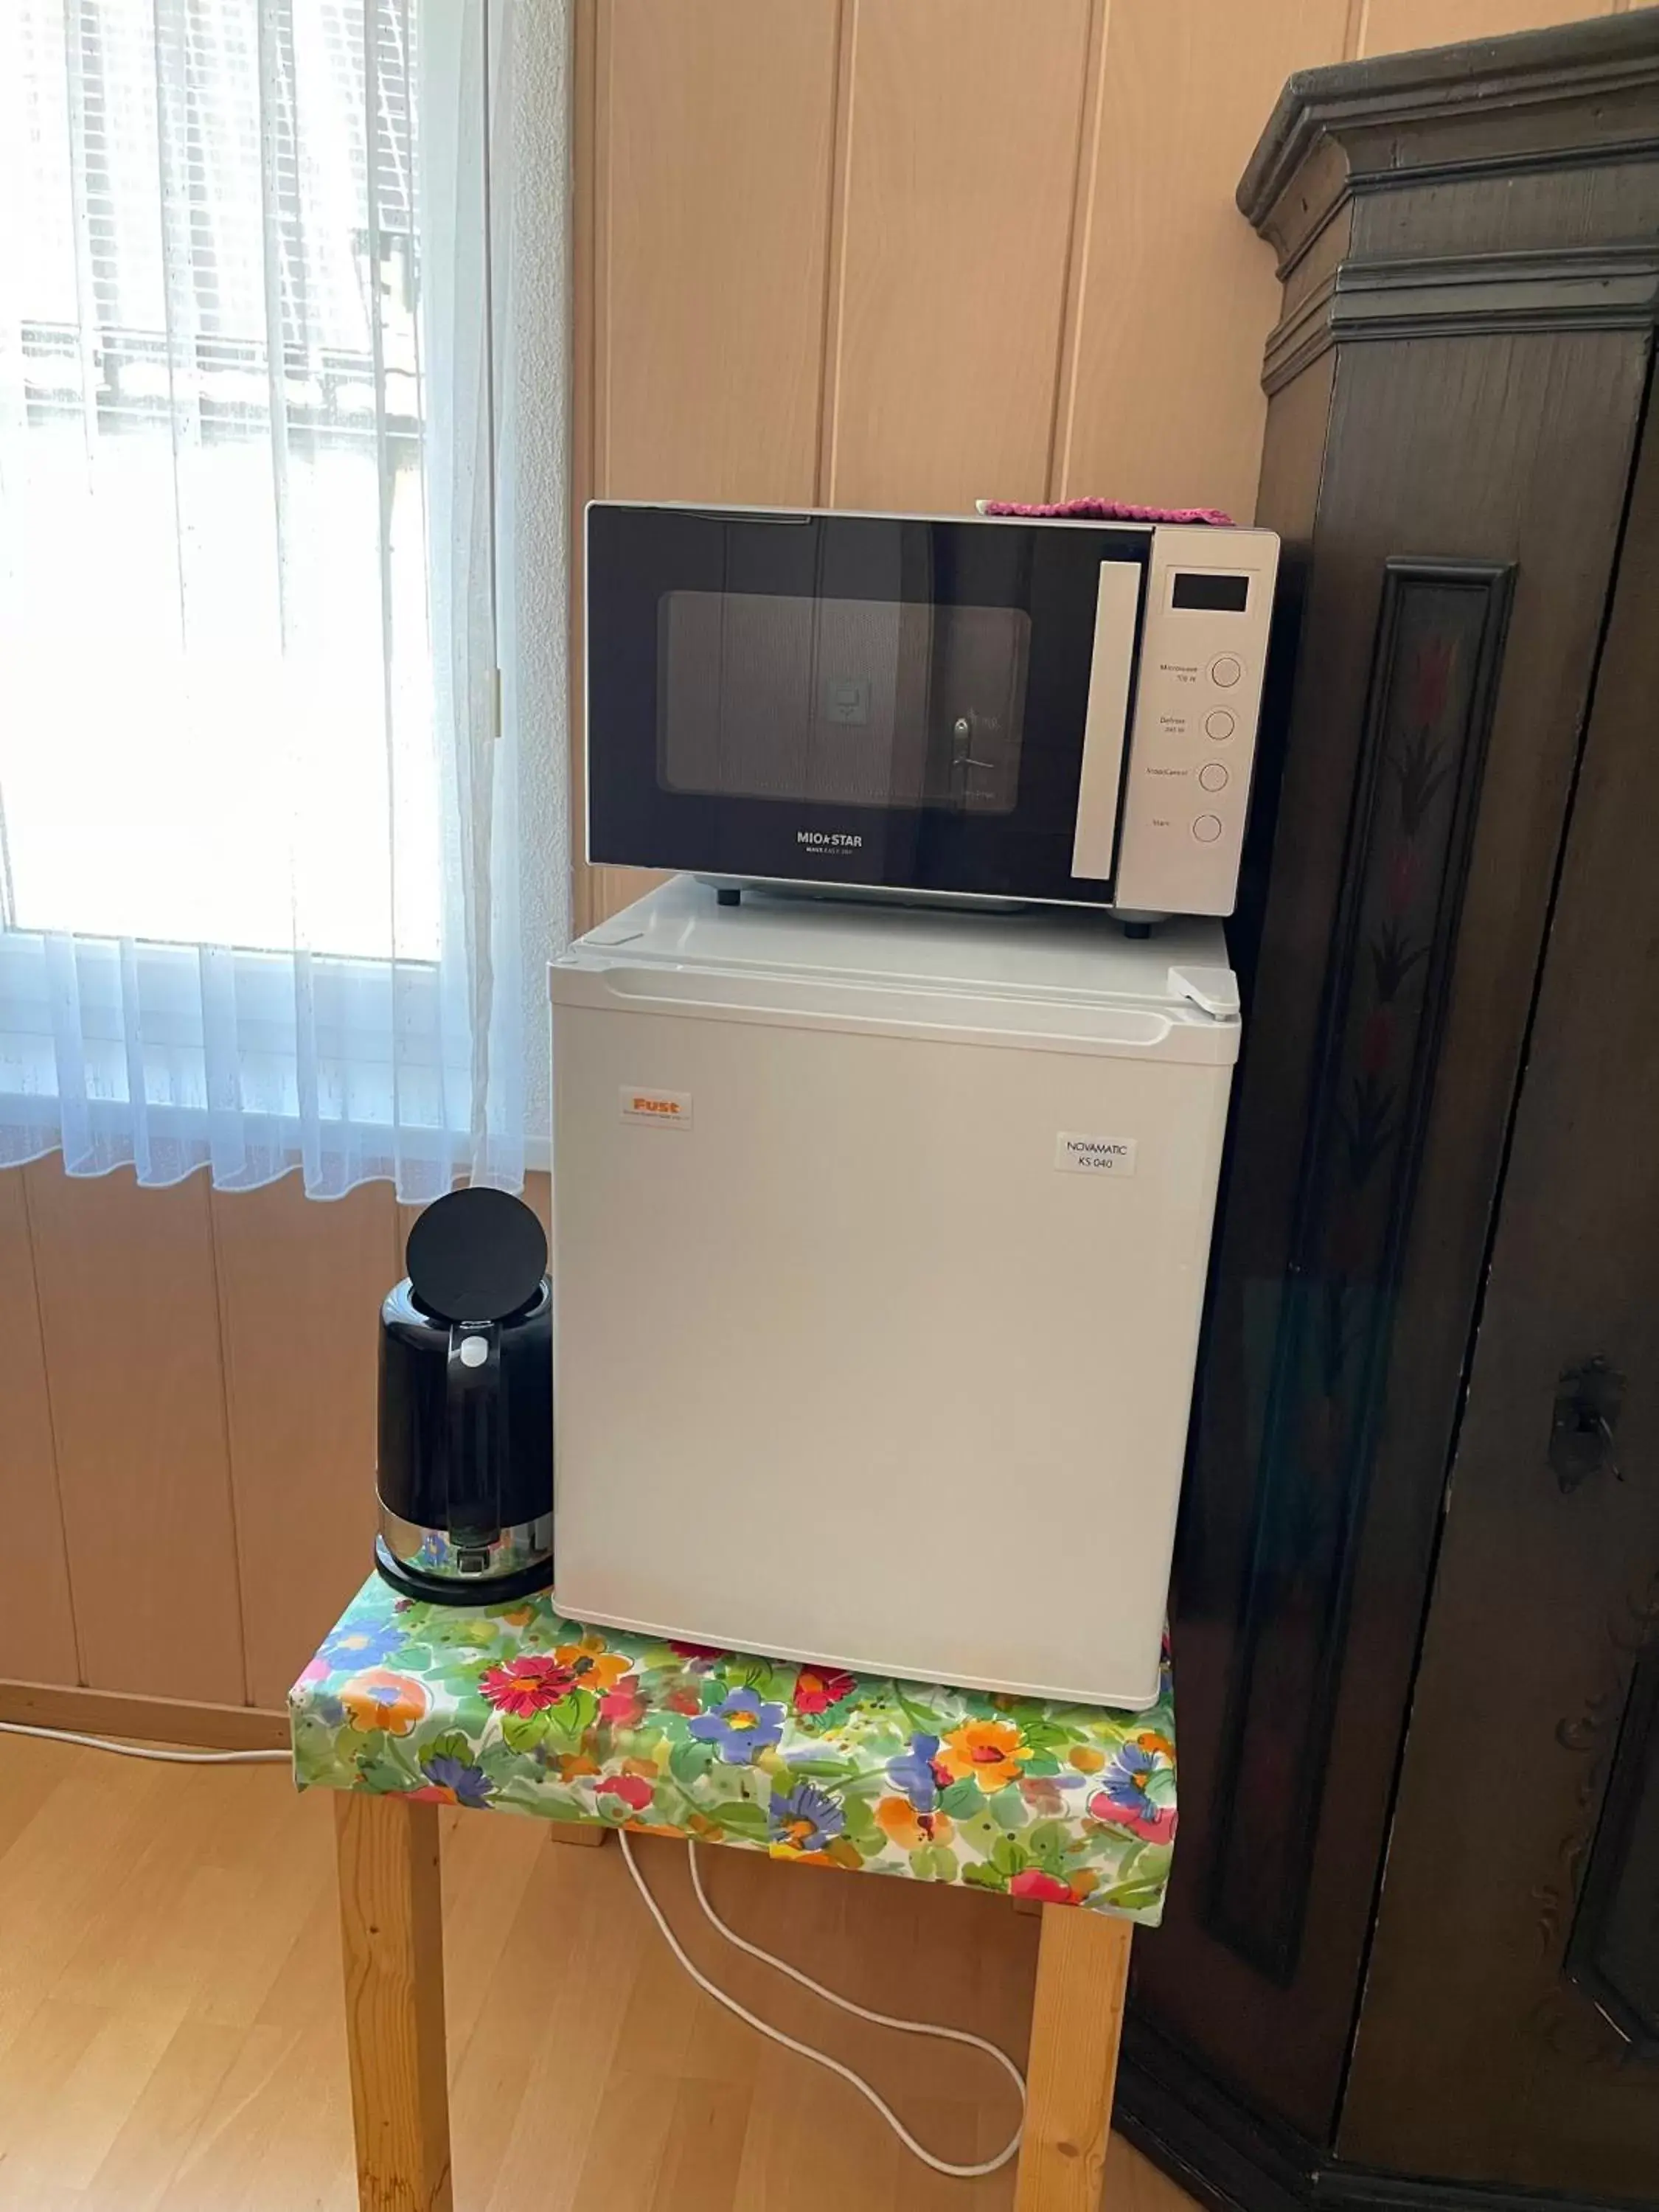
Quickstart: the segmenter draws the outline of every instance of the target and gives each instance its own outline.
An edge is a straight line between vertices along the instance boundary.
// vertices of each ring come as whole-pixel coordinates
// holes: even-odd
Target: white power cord
[[[834,2057],[760,2020],[704,1975],[687,1955],[641,1875],[625,1830],[617,1831],[627,1869],[658,1928],[682,1967],[707,1995],[765,2037],[838,2075],[873,2105],[908,2149],[933,2170],[951,2178],[975,2179],[999,2171],[1016,2155],[1024,2133],[1026,2084],[1018,2067],[994,2043],[963,2030],[889,2015],[860,2005],[821,1984],[799,1969],[735,1933],[714,1913],[702,1887],[696,1844],[687,1841],[693,1889],[704,1916],[725,1941],[848,2013],[872,2023],[906,2033],[969,2045],[992,2057],[1013,2081],[1020,2101],[1021,2120],[1010,2141],[994,2158],[973,2165],[951,2164],[935,2156],[917,2141],[878,2092],[862,2077]]]
[[[282,1749],[209,1750],[195,1751],[155,1747],[94,1736],[39,1725],[0,1722],[0,1733],[46,1739],[145,1759],[172,1763],[220,1765],[292,1760],[290,1752]]]
[[[930,2168],[949,2178],[975,2179],[997,2172],[1015,2156],[1023,2137],[1026,2088],[1021,2071],[997,2045],[964,2030],[889,2015],[845,1997],[730,1929],[716,1914],[704,1891],[696,1843],[687,1842],[693,1893],[706,1919],[725,1941],[851,2015],[899,2032],[968,2045],[994,2058],[1012,2081],[1020,2102],[1021,2119],[1007,2145],[994,2157],[981,2163],[963,2165],[942,2160],[920,2143],[871,2083],[839,2061],[759,2019],[703,1974],[683,1948],[638,1869],[626,1830],[617,1831],[628,1870],[655,1924],[681,1966],[703,1992],[763,2036],[835,2073],[851,2085],[875,2107],[908,2149]],[[280,1749],[185,1750],[128,1742],[32,1724],[0,1722],[0,1734],[40,1738],[164,1763],[216,1765],[289,1762],[291,1753]]]

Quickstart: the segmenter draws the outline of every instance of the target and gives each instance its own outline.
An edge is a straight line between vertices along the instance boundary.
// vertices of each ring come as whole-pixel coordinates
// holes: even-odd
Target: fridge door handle
[[[1138,562],[1107,561],[1100,565],[1094,638],[1085,723],[1072,865],[1073,878],[1106,882],[1111,877],[1115,859],[1133,671],[1144,573]]]
[[[799,983],[790,1000],[727,974],[719,995],[705,995],[695,976],[622,968],[570,974],[564,991],[556,993],[556,1006],[611,1006],[638,1012],[872,1034],[967,1036],[1016,1043],[1034,1036],[1052,1048],[1109,1052],[1117,1056],[1159,1054],[1175,1036],[1188,1046],[1238,1025],[1225,1019],[1172,1017],[1168,1011],[1140,1003],[1075,1010],[1075,1024],[1056,1028],[1050,1006],[1039,1000],[988,998],[969,1016],[960,991],[913,992]],[[1214,1055],[1206,1048],[1195,1055],[1209,1060]]]

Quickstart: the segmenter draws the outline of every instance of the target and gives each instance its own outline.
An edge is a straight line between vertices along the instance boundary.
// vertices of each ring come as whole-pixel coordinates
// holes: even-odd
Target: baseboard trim
[[[1313,2199],[1320,2160],[1318,2148],[1284,2124],[1266,2121],[1211,2075],[1200,2059],[1131,2011],[1123,2036],[1114,2125],[1185,2190],[1216,2212],[1304,2212]]]
[[[1132,2011],[1125,2028],[1113,2124],[1156,2165],[1212,2212],[1653,2212],[1636,2202],[1400,2173],[1342,2163],[1296,2130],[1254,2110],[1237,2092],[1218,2080],[1194,2051]]]
[[[249,1707],[233,1707],[83,1688],[0,1680],[0,1721],[138,1741],[214,1749],[285,1749],[290,1741],[287,1715]]]
[[[1343,2212],[1380,2212],[1380,2208],[1390,2208],[1392,2212],[1651,2212],[1651,2205],[1640,2200],[1580,2196],[1500,2185],[1486,2185],[1406,2176],[1361,2167],[1328,2166],[1316,2177],[1314,2202],[1316,2207],[1337,2206]]]

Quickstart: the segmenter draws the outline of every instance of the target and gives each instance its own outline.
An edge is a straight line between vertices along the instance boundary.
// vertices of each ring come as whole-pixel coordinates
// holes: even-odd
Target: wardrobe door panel
[[[1650,428],[1633,499],[1554,908],[1456,1457],[1367,1993],[1340,2143],[1344,2156],[1568,2193],[1659,2199],[1659,873],[1652,853],[1653,705],[1659,689],[1659,437]]]

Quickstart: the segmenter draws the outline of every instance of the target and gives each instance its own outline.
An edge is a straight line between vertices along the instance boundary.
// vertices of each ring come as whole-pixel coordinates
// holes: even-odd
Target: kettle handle
[[[501,1333],[497,1322],[451,1326],[446,1376],[446,1497],[447,1525],[452,1532],[460,1529],[493,1535],[500,1529],[500,1469],[503,1442],[501,1398]]]

